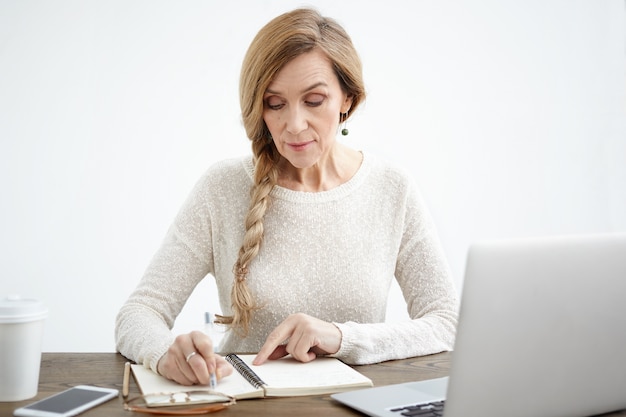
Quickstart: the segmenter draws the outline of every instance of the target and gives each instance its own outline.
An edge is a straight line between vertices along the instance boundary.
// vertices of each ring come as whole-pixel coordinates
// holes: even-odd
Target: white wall
[[[14,293],[41,299],[50,309],[44,344],[44,351],[114,351],[113,322],[118,309],[137,282],[178,209],[199,175],[215,160],[250,152],[239,118],[237,84],[240,62],[255,32],[273,16],[305,3],[292,1],[56,0],[1,0],[0,13],[0,295]],[[456,279],[461,288],[466,249],[471,241],[484,238],[619,231],[626,230],[625,14],[623,1],[587,0],[398,1],[327,0],[309,2],[340,21],[351,34],[364,62],[369,99],[350,124],[349,145],[383,155],[412,170],[429,204]],[[197,289],[175,328],[179,332],[202,325],[202,312],[216,305],[208,280]],[[393,303],[389,316],[393,319],[404,316],[401,303]]]

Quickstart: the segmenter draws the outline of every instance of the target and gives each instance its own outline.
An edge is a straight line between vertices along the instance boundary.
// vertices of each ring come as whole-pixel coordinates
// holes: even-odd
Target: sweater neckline
[[[277,185],[275,185],[270,194],[274,198],[286,201],[295,202],[309,202],[313,203],[333,201],[341,199],[350,194],[361,185],[369,172],[371,168],[371,161],[369,157],[366,153],[361,151],[363,156],[361,164],[355,174],[349,180],[342,184],[329,190],[317,192],[303,191],[296,191]],[[251,179],[254,178],[254,168],[252,155],[245,159],[245,168]]]

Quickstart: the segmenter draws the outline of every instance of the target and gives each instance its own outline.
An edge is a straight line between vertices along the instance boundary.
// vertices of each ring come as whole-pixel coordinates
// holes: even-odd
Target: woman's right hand
[[[193,332],[177,336],[174,342],[169,348],[167,352],[162,356],[157,365],[157,370],[159,374],[182,385],[209,385],[211,380],[211,374],[215,374],[217,380],[222,378],[231,374],[233,370],[232,366],[221,356],[214,353],[212,340],[205,333],[198,331]]]

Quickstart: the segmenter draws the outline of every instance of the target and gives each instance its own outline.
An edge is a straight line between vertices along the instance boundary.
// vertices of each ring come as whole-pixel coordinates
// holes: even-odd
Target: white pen
[[[205,312],[205,333],[211,337],[212,338],[213,336],[212,327],[213,329],[212,316],[210,312]],[[217,384],[216,372],[211,372],[210,375],[210,389],[215,389]]]

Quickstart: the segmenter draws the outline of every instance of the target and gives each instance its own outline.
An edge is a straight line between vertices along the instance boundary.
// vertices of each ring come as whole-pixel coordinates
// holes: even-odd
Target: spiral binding
[[[235,354],[226,354],[225,358],[246,380],[256,388],[260,388],[267,384],[253,371],[249,368],[245,362]]]

